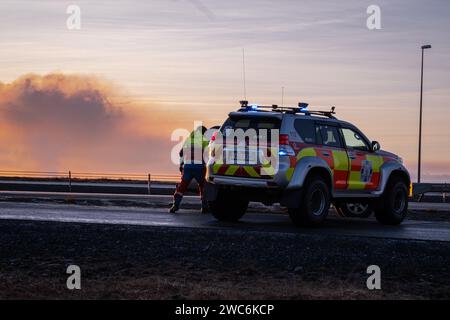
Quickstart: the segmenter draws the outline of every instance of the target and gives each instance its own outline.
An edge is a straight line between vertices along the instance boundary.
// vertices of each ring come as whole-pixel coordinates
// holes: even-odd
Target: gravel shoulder
[[[191,299],[445,299],[450,298],[450,243],[434,241],[414,241],[306,234],[289,234],[254,231],[171,228],[4,220],[0,224],[0,239],[2,246],[0,253],[0,298],[5,299]],[[82,290],[69,291],[66,287],[66,267],[72,264],[80,266],[82,274]],[[366,286],[366,267],[373,264],[380,266],[382,273],[382,290],[369,291]]]

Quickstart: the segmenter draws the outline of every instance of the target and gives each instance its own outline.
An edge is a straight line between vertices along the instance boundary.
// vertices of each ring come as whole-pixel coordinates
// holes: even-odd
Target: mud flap
[[[205,183],[204,188],[204,192],[203,199],[207,201],[212,201],[216,200],[219,188],[217,185],[206,182]]]
[[[302,188],[297,188],[299,189],[287,190],[285,191],[282,196],[280,202],[281,205],[286,207],[289,208],[298,208],[300,205],[300,201],[302,193]]]

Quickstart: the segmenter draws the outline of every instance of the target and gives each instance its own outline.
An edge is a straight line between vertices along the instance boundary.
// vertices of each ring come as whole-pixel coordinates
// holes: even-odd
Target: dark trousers
[[[183,170],[181,182],[177,186],[175,193],[176,196],[177,194],[182,196],[186,192],[189,185],[194,178],[198,184],[198,188],[199,190],[200,196],[203,196],[203,190],[205,181],[206,167],[202,165],[203,166],[186,166]]]

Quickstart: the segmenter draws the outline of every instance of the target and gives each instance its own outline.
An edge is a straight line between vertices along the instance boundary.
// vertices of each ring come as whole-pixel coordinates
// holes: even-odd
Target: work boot
[[[174,195],[174,200],[172,206],[169,210],[169,213],[174,213],[179,210],[179,209],[181,202],[183,196],[181,194],[177,193],[175,194]]]
[[[206,200],[202,200],[201,211],[202,214],[207,214],[209,211],[208,204]]]

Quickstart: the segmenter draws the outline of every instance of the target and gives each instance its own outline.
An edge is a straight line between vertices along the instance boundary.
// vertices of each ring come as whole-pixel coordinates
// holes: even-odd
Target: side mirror
[[[376,141],[372,141],[371,146],[371,148],[373,152],[377,151],[381,149],[380,143]]]

